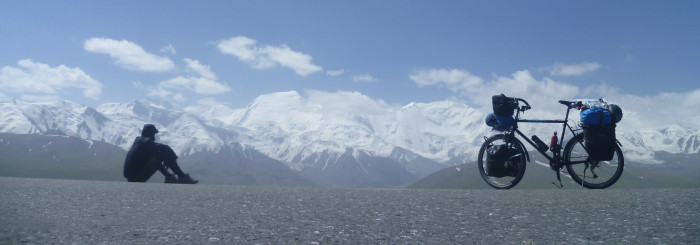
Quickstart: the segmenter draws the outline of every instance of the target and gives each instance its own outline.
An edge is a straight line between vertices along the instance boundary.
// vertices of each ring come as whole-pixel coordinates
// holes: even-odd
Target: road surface
[[[342,189],[190,185],[12,178],[0,178],[0,244],[33,244],[65,243],[94,244],[104,243],[115,244],[153,243],[160,244],[224,243],[249,244],[403,244],[409,243],[434,244],[580,244],[593,243],[616,244],[700,244],[700,189],[530,190],[409,190],[379,189]]]

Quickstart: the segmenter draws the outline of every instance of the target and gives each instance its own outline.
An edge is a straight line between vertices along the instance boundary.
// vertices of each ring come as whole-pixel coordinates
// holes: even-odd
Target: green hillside
[[[71,179],[96,180],[123,181],[122,170],[126,151],[116,146],[104,142],[83,140],[78,138],[58,135],[49,136],[39,135],[25,135],[0,133],[0,176],[15,177]]]

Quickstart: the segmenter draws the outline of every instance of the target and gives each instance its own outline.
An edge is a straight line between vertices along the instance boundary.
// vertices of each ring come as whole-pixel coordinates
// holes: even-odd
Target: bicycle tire
[[[506,143],[504,134],[498,134],[488,138],[482,145],[479,151],[477,164],[481,176],[487,184],[496,189],[510,189],[517,185],[523,178],[526,167],[526,157],[524,148],[521,142],[514,138],[509,139],[508,143],[513,145],[518,151],[520,155],[519,160],[515,163],[520,170],[515,177],[500,177],[502,178],[488,176],[485,171],[486,155],[486,149],[491,145],[500,140],[502,143]]]
[[[564,162],[569,176],[578,184],[589,189],[604,189],[609,187],[618,181],[622,174],[624,167],[624,157],[620,148],[616,143],[615,153],[612,160],[608,161],[594,161],[589,158],[584,146],[584,134],[578,134],[569,141],[566,146],[564,152]],[[577,161],[585,161],[585,163],[571,164]]]

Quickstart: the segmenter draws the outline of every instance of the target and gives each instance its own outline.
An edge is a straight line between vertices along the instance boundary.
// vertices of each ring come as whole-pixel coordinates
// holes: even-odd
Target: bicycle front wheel
[[[480,174],[487,184],[496,189],[510,189],[519,183],[523,177],[526,167],[526,159],[524,147],[521,142],[514,138],[510,138],[507,142],[504,134],[499,134],[490,137],[483,143],[479,151],[478,158],[478,167]],[[496,145],[506,145],[517,150],[517,154],[509,159],[507,163],[510,169],[514,171],[510,175],[498,177],[491,176],[486,172],[487,166],[487,149]]]
[[[567,144],[564,151],[564,158],[567,171],[570,177],[578,184],[590,189],[604,189],[614,184],[620,177],[624,168],[624,158],[621,150],[617,144],[613,158],[609,161],[598,161],[590,159],[589,155],[584,146],[584,134],[579,134],[572,138]]]

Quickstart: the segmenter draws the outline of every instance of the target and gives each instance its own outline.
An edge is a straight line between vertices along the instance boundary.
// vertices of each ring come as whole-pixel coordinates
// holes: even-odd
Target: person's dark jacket
[[[150,158],[154,156],[157,151],[157,147],[155,142],[153,138],[149,137],[143,137],[141,136],[136,138],[129,151],[127,154],[124,165],[124,177],[129,179],[135,175],[138,171]]]

